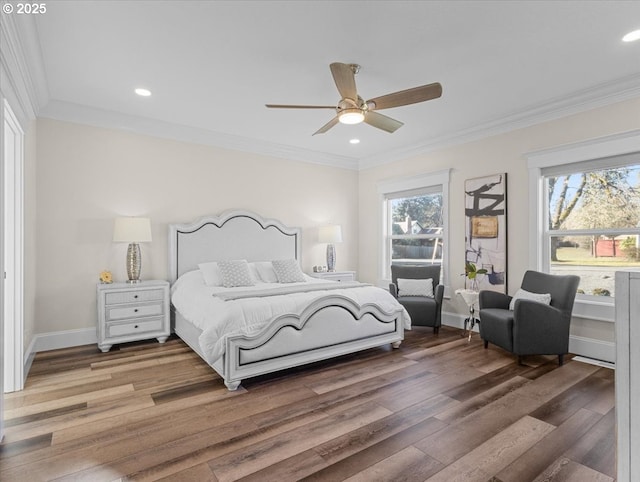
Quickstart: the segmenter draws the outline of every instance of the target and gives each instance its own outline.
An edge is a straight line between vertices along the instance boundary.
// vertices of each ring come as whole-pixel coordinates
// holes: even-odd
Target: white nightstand
[[[98,321],[97,333],[98,345],[101,351],[108,352],[113,344],[122,343],[152,338],[157,338],[160,343],[164,343],[170,334],[169,283],[163,280],[153,280],[133,284],[125,283],[97,284],[97,299]]]
[[[334,271],[332,272],[313,272],[308,274],[315,278],[317,278],[334,281],[356,281],[356,271]]]

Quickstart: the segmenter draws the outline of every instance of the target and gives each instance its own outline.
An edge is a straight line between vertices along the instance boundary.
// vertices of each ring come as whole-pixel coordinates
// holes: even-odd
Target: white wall
[[[284,224],[302,227],[302,268],[308,272],[314,264],[325,264],[325,246],[317,243],[317,226],[328,223],[342,224],[344,242],[337,246],[338,269],[356,269],[358,265],[357,241],[358,221],[357,171],[279,159],[47,119],[39,119],[38,124],[37,147],[37,226],[36,333],[42,333],[96,327],[96,284],[100,270],[111,269],[116,280],[126,280],[125,257],[126,245],[111,243],[114,217],[125,215],[143,215],[151,218],[153,242],[143,245],[142,279],[167,278],[167,224],[191,221],[199,217],[237,208],[253,210],[266,217],[280,219]]]
[[[37,241],[37,227],[36,208],[37,198],[36,173],[37,151],[37,122],[34,120],[29,123],[25,132],[24,143],[24,207],[23,211],[24,217],[24,309],[23,313],[24,321],[24,349],[26,354],[35,334],[35,312],[36,286],[35,282],[37,275],[36,271],[37,255],[36,247]]]
[[[379,208],[380,201],[376,189],[377,183],[383,180],[452,168],[450,187],[450,242],[449,251],[450,259],[449,284],[452,291],[463,287],[464,279],[459,275],[464,272],[464,180],[504,172],[508,173],[507,187],[508,219],[508,290],[512,295],[519,286],[524,272],[528,267],[530,234],[528,215],[528,175],[525,154],[533,151],[640,128],[640,99],[634,99],[484,139],[434,151],[420,156],[361,171],[359,177],[360,262],[359,275],[361,280],[379,284],[379,242],[381,235]],[[614,341],[613,325],[592,320],[573,320],[572,335]],[[466,314],[466,305],[455,296],[444,304],[444,312]]]
[[[35,286],[35,334],[95,327],[95,284],[100,270],[111,269],[117,281],[126,279],[124,262],[126,246],[111,243],[113,218],[123,215],[151,216],[154,242],[143,246],[143,278],[167,278],[167,223],[191,221],[197,217],[236,208],[249,209],[303,228],[303,268],[309,271],[314,264],[324,264],[325,246],[316,243],[317,227],[328,222],[342,224],[345,242],[338,245],[338,268],[356,270],[361,281],[379,283],[379,202],[376,185],[381,180],[452,168],[450,190],[450,289],[463,286],[464,233],[463,184],[466,179],[502,172],[508,172],[508,290],[513,294],[529,264],[528,175],[524,153],[639,128],[640,99],[635,99],[500,135],[447,148],[359,172],[150,137],[124,132],[40,118],[37,124],[37,169],[30,185],[37,188],[36,208],[26,210],[37,215],[37,224],[30,229],[37,232],[35,276],[25,280]],[[575,319],[571,334],[613,342],[613,327],[610,323]],[[465,315],[467,306],[455,297],[445,302],[444,312]]]

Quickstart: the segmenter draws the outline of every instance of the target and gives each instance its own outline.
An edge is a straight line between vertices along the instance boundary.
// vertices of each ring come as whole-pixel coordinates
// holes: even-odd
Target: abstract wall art
[[[506,293],[507,287],[507,190],[507,173],[503,173],[465,181],[465,263],[473,263],[478,270],[486,270],[486,274],[477,274],[477,286],[474,282],[474,289],[491,290]],[[471,288],[468,278],[466,288]]]

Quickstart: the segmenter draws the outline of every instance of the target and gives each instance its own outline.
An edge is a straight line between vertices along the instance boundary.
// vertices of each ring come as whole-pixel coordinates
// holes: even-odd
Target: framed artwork
[[[474,286],[481,290],[491,290],[506,293],[507,289],[507,174],[503,173],[485,177],[466,180],[464,185],[465,193],[465,262],[472,263],[476,266],[477,270],[486,270],[486,274],[478,274]],[[466,278],[466,288],[471,288],[470,281]]]

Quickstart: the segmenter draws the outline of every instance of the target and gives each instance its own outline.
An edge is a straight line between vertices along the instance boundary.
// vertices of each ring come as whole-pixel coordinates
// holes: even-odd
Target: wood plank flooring
[[[554,357],[525,357],[525,366],[517,365],[515,357],[493,346],[486,351],[476,333],[469,343],[459,330],[442,326],[439,336],[424,328],[413,328],[399,350],[384,347],[246,381],[237,392],[228,392],[221,379],[178,338],[171,338],[163,346],[154,341],[118,345],[105,355],[92,345],[37,354],[24,390],[5,396],[6,438],[0,446],[0,481],[84,480],[89,481],[140,480],[187,481],[457,481],[507,482],[548,481],[615,481],[614,371],[569,359],[561,368]]]

